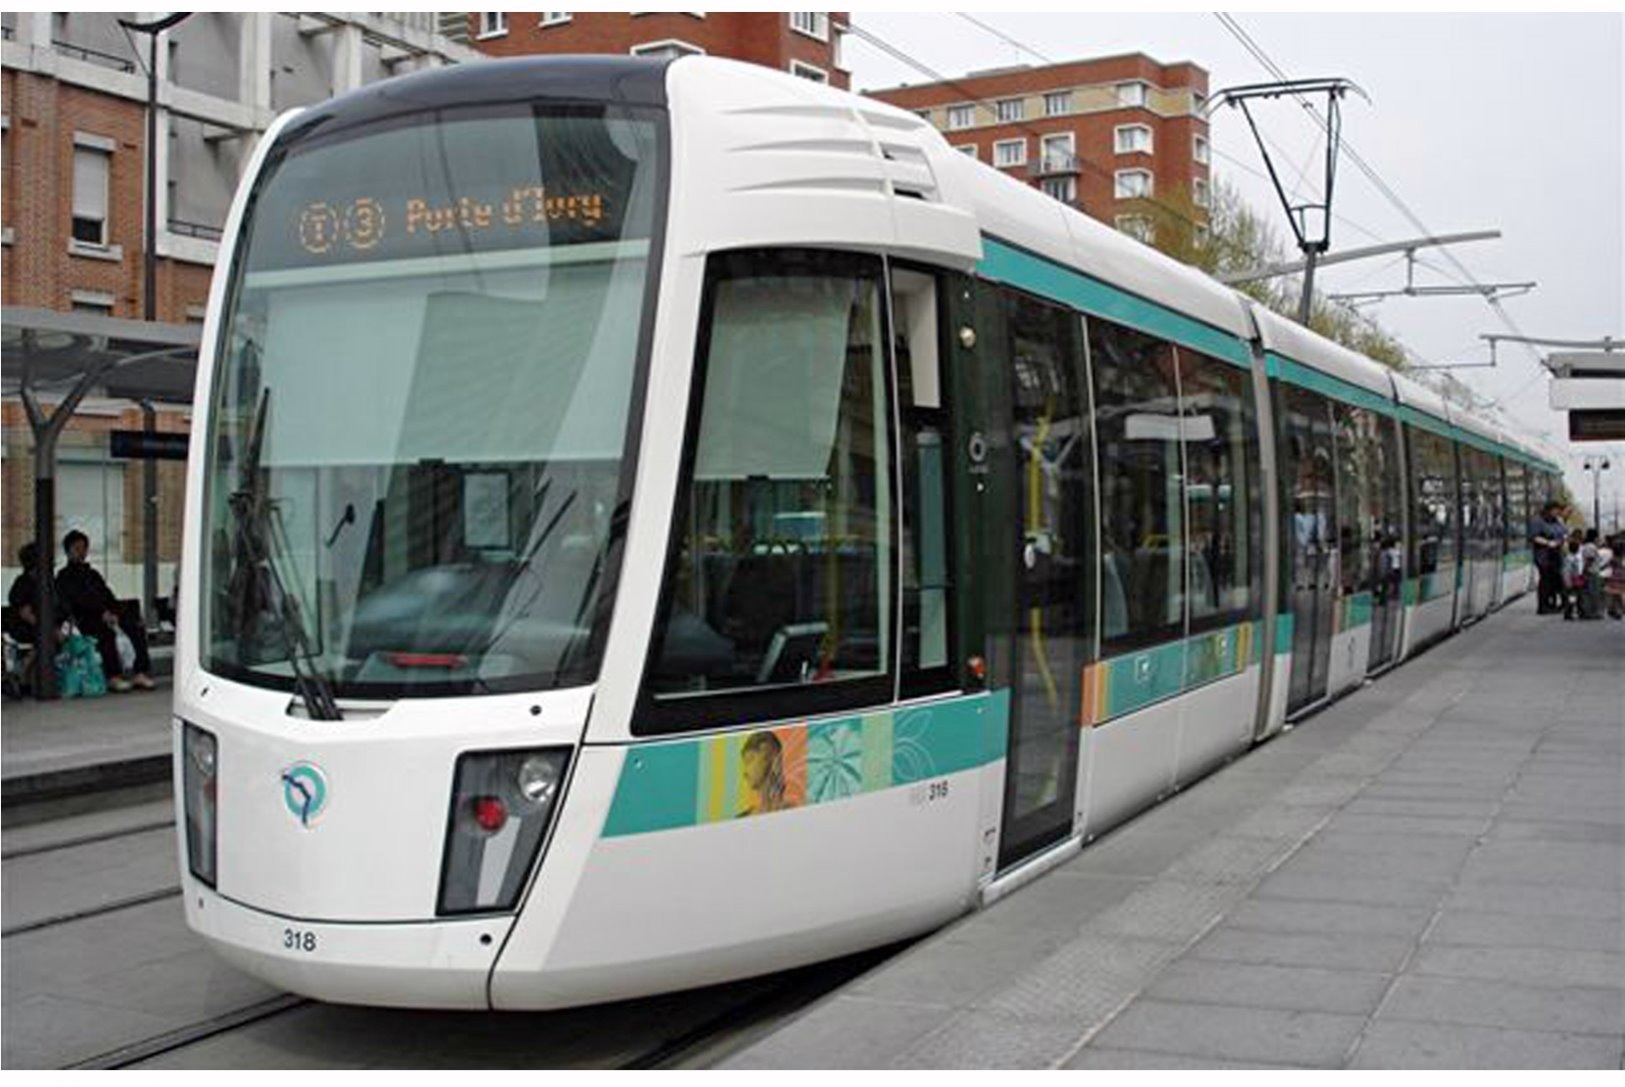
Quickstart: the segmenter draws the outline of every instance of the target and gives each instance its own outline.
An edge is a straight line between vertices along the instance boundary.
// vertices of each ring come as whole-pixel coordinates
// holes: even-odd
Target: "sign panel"
[[[1573,410],[1569,412],[1569,437],[1571,441],[1625,441],[1625,409],[1592,409],[1588,410]]]
[[[133,459],[184,460],[188,457],[189,433],[153,432],[140,430],[112,430],[110,434],[110,453],[114,458]]]

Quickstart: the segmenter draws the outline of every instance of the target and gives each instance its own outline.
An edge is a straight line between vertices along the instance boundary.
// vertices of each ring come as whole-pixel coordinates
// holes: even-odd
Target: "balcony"
[[[1046,152],[1030,165],[1029,169],[1031,177],[1040,178],[1081,174],[1081,161],[1075,154],[1068,152]]]

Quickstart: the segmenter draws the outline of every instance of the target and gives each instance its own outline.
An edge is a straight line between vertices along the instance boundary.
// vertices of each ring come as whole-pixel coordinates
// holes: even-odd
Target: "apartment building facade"
[[[955,147],[1117,228],[1146,238],[1155,228],[1156,212],[1173,213],[1200,224],[1210,199],[1210,149],[1207,124],[1202,114],[1208,91],[1208,72],[1189,62],[1164,64],[1140,53],[1034,67],[1022,66],[975,73],[943,82],[869,91],[870,96],[913,111],[932,122]]]
[[[450,36],[464,35],[471,45],[492,57],[547,53],[603,53],[671,57],[694,54],[721,56],[761,65],[848,90],[851,76],[844,63],[842,44],[849,13],[797,12],[472,12],[446,14],[441,29]]]

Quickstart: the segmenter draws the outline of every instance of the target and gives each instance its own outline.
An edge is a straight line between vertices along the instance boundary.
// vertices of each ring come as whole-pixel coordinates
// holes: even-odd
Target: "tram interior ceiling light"
[[[212,734],[192,724],[185,724],[183,735],[183,784],[188,867],[193,876],[212,888],[216,885],[217,863],[217,741]]]
[[[457,762],[437,912],[442,915],[513,909],[534,864],[557,806],[570,759],[568,747],[530,750],[464,753]]]

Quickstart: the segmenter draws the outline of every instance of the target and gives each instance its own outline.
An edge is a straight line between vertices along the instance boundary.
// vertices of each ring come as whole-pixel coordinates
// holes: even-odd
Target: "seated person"
[[[9,588],[8,603],[11,610],[5,626],[5,633],[24,650],[17,667],[24,686],[32,672],[33,657],[39,636],[39,617],[37,611],[39,599],[39,582],[36,572],[38,549],[35,543],[27,542],[19,549],[17,557],[22,569]],[[66,610],[59,597],[55,602],[55,617],[59,623],[67,618]]]
[[[123,692],[135,687],[150,690],[156,686],[150,676],[151,666],[144,628],[139,621],[121,615],[116,598],[101,575],[87,562],[89,541],[84,533],[76,529],[66,534],[62,542],[69,561],[55,576],[58,593],[81,632],[97,641],[109,689]],[[122,629],[134,645],[135,657],[130,675],[126,676],[119,655],[115,629]]]

